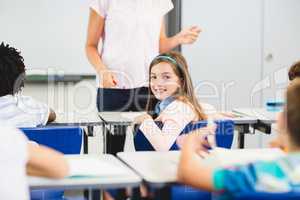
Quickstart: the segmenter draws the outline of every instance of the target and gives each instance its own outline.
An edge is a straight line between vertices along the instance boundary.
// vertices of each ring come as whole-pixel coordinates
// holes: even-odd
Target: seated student
[[[62,178],[68,174],[69,168],[67,163],[62,154],[59,153],[47,148],[29,143],[24,135],[19,131],[13,128],[2,125],[0,125],[0,169],[1,173],[0,186],[0,199],[11,200],[28,200],[29,196],[26,172],[30,175],[47,177],[52,178]]]
[[[48,122],[54,121],[56,117],[55,113],[45,104],[39,102],[30,97],[21,95],[20,92],[24,86],[25,72],[25,66],[23,60],[23,58],[20,54],[15,48],[11,47],[7,44],[1,43],[0,48],[0,120],[10,124],[14,126],[21,127],[30,127],[40,125],[44,125]]]
[[[290,67],[288,74],[289,78],[290,82],[291,81],[297,77],[300,77],[300,61],[299,61],[295,63]]]
[[[286,98],[287,104],[284,111],[280,116],[278,120],[278,128],[280,131],[279,136],[281,140],[287,148],[288,155],[273,161],[258,161],[245,165],[233,166],[229,168],[225,168],[213,169],[203,163],[197,152],[205,150],[204,145],[207,145],[205,131],[213,131],[213,127],[196,131],[184,137],[181,142],[183,142],[181,156],[178,169],[178,177],[179,181],[192,186],[206,190],[219,192],[222,198],[230,197],[235,194],[252,191],[281,192],[288,192],[300,189],[300,175],[299,171],[300,165],[300,84],[300,77],[290,83],[287,90]]]
[[[141,124],[139,128],[156,151],[169,151],[171,147],[176,141],[177,138],[185,127],[188,124],[193,121],[197,121],[206,119],[206,116],[203,111],[195,96],[191,79],[189,74],[186,60],[180,53],[174,52],[170,52],[159,55],[155,58],[150,65],[149,74],[149,84],[150,92],[146,109],[148,114],[138,117],[134,123]],[[163,125],[162,129],[159,128],[154,121],[161,121]]]
[[[300,78],[300,61],[299,61],[295,63],[290,67],[288,74],[289,80],[291,81],[295,79],[296,78]],[[273,147],[277,147],[282,149],[285,150],[284,144],[283,146],[281,139],[280,141],[279,138],[277,138],[273,139],[270,143],[270,146]]]

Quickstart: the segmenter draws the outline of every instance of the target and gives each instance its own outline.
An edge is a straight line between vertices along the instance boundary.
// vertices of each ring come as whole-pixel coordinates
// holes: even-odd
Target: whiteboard
[[[89,11],[87,0],[1,0],[0,3],[0,41],[4,41],[20,50],[24,58],[27,69],[27,73],[32,74],[42,74],[46,73],[57,74],[71,74],[90,75],[95,74],[93,67],[89,64],[85,54],[85,45]]]

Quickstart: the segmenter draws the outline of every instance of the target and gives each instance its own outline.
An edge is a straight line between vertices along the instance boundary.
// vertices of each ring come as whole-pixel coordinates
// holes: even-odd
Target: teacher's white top
[[[171,0],[92,0],[89,6],[105,19],[105,25],[103,39],[103,45],[100,54],[104,63],[109,69],[114,71],[117,78],[117,84],[116,88],[126,89],[147,86],[148,78],[148,72],[149,66],[153,58],[159,54],[159,40],[160,32],[164,15],[170,11],[173,7]]]

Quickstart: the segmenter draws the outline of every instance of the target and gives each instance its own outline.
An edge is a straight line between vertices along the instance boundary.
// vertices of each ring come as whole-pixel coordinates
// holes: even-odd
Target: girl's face
[[[152,93],[153,93],[158,100],[163,100],[170,96],[174,95],[180,86],[180,80],[178,76],[175,73],[172,67],[169,63],[165,62],[161,62],[156,65],[153,66],[151,70],[150,77],[150,85]]]

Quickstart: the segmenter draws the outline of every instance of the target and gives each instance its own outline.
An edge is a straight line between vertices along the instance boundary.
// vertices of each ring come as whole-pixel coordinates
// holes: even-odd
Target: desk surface
[[[246,117],[253,117],[257,118],[260,122],[267,124],[271,124],[276,122],[276,116],[278,113],[279,112],[274,112],[268,111],[264,108],[236,108],[232,110],[234,111],[232,112],[243,115]]]
[[[50,126],[53,125],[63,125],[68,126],[72,125],[77,126],[99,126],[103,124],[103,121],[99,118],[98,113],[99,112],[93,111],[89,112],[78,112],[62,113],[58,113],[55,122],[49,124]]]
[[[138,152],[121,152],[117,154],[118,157],[140,175],[144,181],[152,187],[160,188],[170,183],[175,183],[177,180],[177,169],[180,153],[179,151],[159,152],[152,151],[150,152],[145,152],[142,151]]]
[[[28,178],[29,185],[31,189],[47,189],[51,188],[68,189],[93,189],[91,188],[104,189],[120,188],[129,187],[137,187],[141,182],[141,178],[137,175],[123,163],[119,160],[111,155],[106,154],[106,155],[97,156],[101,161],[109,163],[120,167],[126,171],[126,174],[119,175],[113,176],[115,175],[96,177],[68,177],[63,179],[57,180],[45,178],[31,177]],[[83,155],[78,155],[78,157],[85,156]]]
[[[102,118],[104,122],[105,122],[108,124],[125,124],[129,125],[133,122],[134,118],[138,116],[147,113],[145,112],[99,112],[98,114],[100,118]],[[238,116],[234,118],[230,118],[230,120],[233,120],[235,124],[253,124],[257,123],[257,118],[252,116]]]
[[[109,124],[118,124],[129,125],[133,122],[136,117],[142,115],[146,113],[147,112],[99,112],[98,114],[99,118],[100,118],[105,122]]]
[[[256,117],[246,116],[240,116],[233,118],[228,118],[233,121],[235,125],[237,125],[250,124],[248,125],[256,124],[258,120],[257,119]]]

